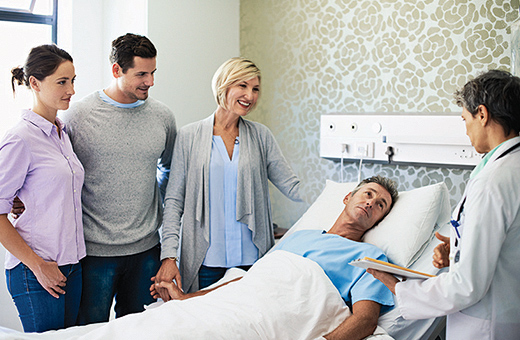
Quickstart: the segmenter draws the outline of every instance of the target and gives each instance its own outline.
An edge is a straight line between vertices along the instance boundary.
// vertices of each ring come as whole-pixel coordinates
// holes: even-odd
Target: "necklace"
[[[239,144],[239,139],[237,135],[238,134],[232,134],[226,130],[222,127],[215,125],[215,128],[217,128],[225,133],[233,139],[234,139],[234,144]]]

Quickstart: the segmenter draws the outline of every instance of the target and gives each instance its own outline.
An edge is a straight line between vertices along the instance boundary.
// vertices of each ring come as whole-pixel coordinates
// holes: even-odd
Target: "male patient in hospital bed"
[[[374,176],[363,181],[350,193],[343,198],[345,207],[332,227],[328,232],[317,230],[303,230],[295,233],[276,246],[273,251],[285,251],[312,260],[321,267],[343,299],[352,310],[352,315],[342,321],[340,325],[324,337],[328,339],[361,339],[372,334],[376,328],[380,313],[389,310],[394,304],[393,298],[389,291],[375,280],[362,269],[348,265],[350,261],[367,256],[384,261],[388,261],[383,252],[374,246],[361,241],[364,233],[378,223],[390,210],[397,197],[397,191],[394,183],[390,180],[380,176]],[[185,294],[173,283],[162,282],[155,286],[167,288],[172,299],[183,300],[204,295],[221,287]],[[157,293],[152,285],[152,295],[158,297]]]
[[[330,231],[306,230],[295,232],[277,245],[272,251],[257,262],[243,277],[212,289],[185,294],[173,283],[162,282],[157,285],[167,289],[173,300],[141,313],[129,315],[103,324],[96,324],[40,334],[16,334],[16,339],[46,338],[51,339],[145,339],[323,339],[362,339],[374,333],[380,313],[392,308],[394,302],[391,292],[377,280],[360,268],[348,265],[351,260],[367,256],[387,262],[386,256],[377,247],[361,241],[363,234],[375,225],[390,211],[398,195],[394,182],[381,176],[376,176],[364,180],[343,199],[344,207]],[[152,285],[151,294],[157,297],[156,286]],[[0,339],[11,339],[10,335],[0,335]],[[383,335],[381,339],[392,339]]]

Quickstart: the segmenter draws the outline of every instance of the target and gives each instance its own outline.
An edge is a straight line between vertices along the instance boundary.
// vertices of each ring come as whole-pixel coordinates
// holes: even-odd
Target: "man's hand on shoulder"
[[[25,207],[22,201],[16,196],[13,202],[13,205],[11,209],[11,216],[15,219],[16,219],[24,212],[25,208]]]

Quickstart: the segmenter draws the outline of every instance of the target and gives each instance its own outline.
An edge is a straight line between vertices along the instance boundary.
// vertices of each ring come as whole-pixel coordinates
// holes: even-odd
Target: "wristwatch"
[[[178,261],[178,257],[168,257],[165,259],[169,259],[174,261]]]

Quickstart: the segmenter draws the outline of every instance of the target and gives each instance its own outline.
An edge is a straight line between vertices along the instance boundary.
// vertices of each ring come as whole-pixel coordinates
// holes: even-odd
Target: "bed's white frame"
[[[435,328],[434,328],[432,333],[431,334],[428,338],[428,340],[445,340],[446,338],[445,334],[446,328],[446,318],[445,316],[443,317],[439,317],[435,322]]]

